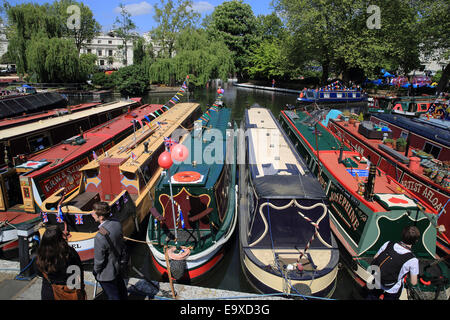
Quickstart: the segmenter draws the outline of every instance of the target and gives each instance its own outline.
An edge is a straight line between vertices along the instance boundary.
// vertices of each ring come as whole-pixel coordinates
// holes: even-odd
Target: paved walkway
[[[5,260],[0,260],[0,300],[41,300],[41,292],[42,280],[39,276],[29,280],[17,280],[16,277],[19,272],[19,263]],[[177,300],[234,300],[285,300],[284,298],[273,296],[268,296],[264,297],[257,295],[246,293],[191,286],[178,284],[174,284]],[[154,281],[150,283],[144,280],[135,278],[131,278],[128,282],[129,300],[174,300],[171,288],[169,283],[161,283]],[[87,296],[88,300],[105,300],[106,298],[100,286],[98,284],[96,297],[94,299],[94,292],[95,280],[91,272],[85,272],[85,280]]]

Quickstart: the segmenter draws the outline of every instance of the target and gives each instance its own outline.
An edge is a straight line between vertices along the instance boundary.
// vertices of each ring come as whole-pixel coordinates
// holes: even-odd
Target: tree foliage
[[[205,85],[208,80],[219,78],[225,80],[233,71],[234,63],[233,65],[232,54],[223,41],[211,39],[206,31],[201,29],[187,29],[180,33],[176,40],[174,48],[177,54],[172,58],[159,58],[154,61],[147,60],[147,72],[152,83],[164,83],[170,85],[181,82],[185,79],[186,75],[190,75],[190,83],[196,86]]]
[[[245,3],[241,0],[235,0],[231,1],[224,1],[221,5],[217,6],[208,21],[207,30],[214,39],[219,40],[223,40],[229,49],[233,54],[233,58],[238,76],[242,79],[247,77],[246,68],[248,65],[251,49],[257,42],[257,24],[256,19],[250,5]]]
[[[158,44],[161,48],[159,52],[160,57],[165,58],[169,58],[173,56],[175,48],[176,39],[181,31],[185,29],[189,29],[195,26],[201,16],[192,10],[192,1],[188,0],[176,0],[176,2],[172,0],[160,0],[160,3],[155,5],[155,12],[154,19],[158,26],[151,31],[151,36],[153,41]]]

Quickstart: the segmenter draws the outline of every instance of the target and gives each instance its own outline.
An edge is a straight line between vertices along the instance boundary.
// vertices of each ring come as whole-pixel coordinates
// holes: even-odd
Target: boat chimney
[[[371,163],[370,166],[368,180],[366,184],[364,197],[365,197],[366,200],[371,201],[373,200],[374,194],[374,190],[376,173],[376,169],[377,169],[375,164]]]
[[[343,154],[344,146],[342,142],[340,145],[340,148],[338,162],[339,164],[343,162]]]

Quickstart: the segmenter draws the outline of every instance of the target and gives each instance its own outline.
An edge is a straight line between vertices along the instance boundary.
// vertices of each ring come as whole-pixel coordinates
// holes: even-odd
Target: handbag
[[[99,228],[99,233],[103,235],[109,243],[110,247],[118,262],[119,268],[119,272],[123,279],[124,279],[128,278],[129,258],[128,252],[127,251],[125,247],[122,249],[120,253],[114,245],[110,237],[109,236],[109,231],[102,227]]]
[[[53,292],[55,301],[56,300],[86,300],[87,298],[86,292],[84,288],[85,287],[78,289],[71,289],[66,285],[55,284],[50,281],[47,274],[43,273],[43,275],[45,278],[51,285]]]

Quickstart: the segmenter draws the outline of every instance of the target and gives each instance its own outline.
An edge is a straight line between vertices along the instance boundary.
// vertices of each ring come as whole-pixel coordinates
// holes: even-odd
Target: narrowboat
[[[369,121],[351,124],[342,119],[331,120],[327,126],[339,139],[349,144],[355,150],[375,164],[390,176],[399,182],[412,193],[414,197],[422,200],[438,212],[438,249],[450,255],[450,217],[448,213],[449,209],[450,195],[449,163],[450,155],[450,136],[448,128],[436,126],[434,119],[428,120],[424,117],[418,118],[412,118],[390,114],[379,114],[371,116]]]
[[[414,117],[427,114],[433,104],[439,103],[438,96],[405,96],[401,97],[391,96],[383,96],[373,95],[368,98],[368,113],[391,113]]]
[[[339,258],[338,246],[330,228],[328,202],[318,180],[314,177],[285,134],[270,110],[256,105],[245,111],[245,119],[242,123],[238,142],[239,184],[239,233],[241,264],[244,273],[256,291],[266,294],[282,293],[288,296],[296,296],[304,299],[330,297],[335,289]]]
[[[129,135],[136,129],[140,129],[141,125],[150,120],[156,118],[156,114],[161,113],[162,105],[144,105],[124,115],[115,118],[105,123],[64,141],[41,152],[19,159],[14,167],[3,170],[1,177],[5,183],[0,184],[0,211],[0,220],[8,224],[0,229],[4,233],[3,238],[8,244],[3,247],[3,253],[17,248],[18,243],[15,229],[18,223],[33,223],[39,220],[40,206],[45,198],[50,196],[61,188],[65,188],[65,192],[69,193],[78,187],[81,176],[79,169],[91,161],[95,155],[100,155]]]
[[[55,144],[78,134],[81,130],[85,131],[98,125],[106,122],[141,105],[140,103],[130,99],[130,100],[119,101],[103,104],[74,113],[67,114],[18,125],[0,130],[0,144],[4,144],[0,149],[0,165],[12,166],[14,157],[36,153],[50,147]]]
[[[174,163],[171,168],[165,172],[156,184],[154,206],[148,226],[147,238],[152,256],[153,265],[159,274],[166,279],[170,277],[182,283],[194,283],[202,280],[218,265],[226,253],[226,245],[234,233],[237,221],[236,210],[236,188],[235,131],[231,124],[231,109],[225,108],[218,101],[195,122],[194,128],[181,142],[189,152],[189,158],[181,163]]]
[[[348,88],[338,82],[332,84],[318,89],[303,89],[300,93],[297,102],[301,104],[308,103],[341,103],[362,102],[367,101],[367,95],[360,90],[360,88]]]
[[[413,246],[413,252],[419,260],[421,274],[418,286],[420,292],[433,294],[439,291],[448,298],[450,293],[448,266],[436,253],[438,214],[435,209],[414,195],[394,178],[379,168],[377,159],[372,158],[368,159],[365,153],[354,151],[351,145],[341,141],[339,137],[306,112],[294,111],[281,111],[280,121],[299,152],[307,161],[308,167],[318,178],[329,199],[331,229],[340,243],[342,260],[363,293],[372,277],[368,270],[374,256],[383,244],[389,241],[400,241],[403,227],[414,224],[421,231],[421,237],[418,243]],[[445,284],[442,288],[431,281],[431,275],[425,271],[431,266],[438,266]],[[410,290],[403,290],[401,299],[406,299]]]
[[[32,93],[34,94],[27,93],[23,95],[19,96],[10,96],[4,97],[0,99],[0,119],[4,118],[17,116],[25,114],[48,110],[56,108],[66,107],[68,100],[64,95],[54,92],[43,92],[41,93]]]
[[[45,200],[39,205],[43,222],[47,225],[52,224],[59,225],[70,233],[69,243],[78,251],[81,259],[85,261],[93,259],[93,246],[94,238],[98,230],[98,225],[92,217],[93,206],[96,202],[103,201],[109,204],[112,216],[122,223],[124,237],[128,237],[138,230],[153,206],[152,202],[155,185],[162,171],[158,166],[158,157],[164,149],[164,137],[170,136],[178,127],[189,127],[201,113],[199,105],[194,103],[179,103],[170,108],[162,108],[164,112],[154,120],[134,132],[102,154],[94,156],[94,160],[79,169],[81,176],[79,186],[74,191],[65,193],[65,188],[61,188]]]

